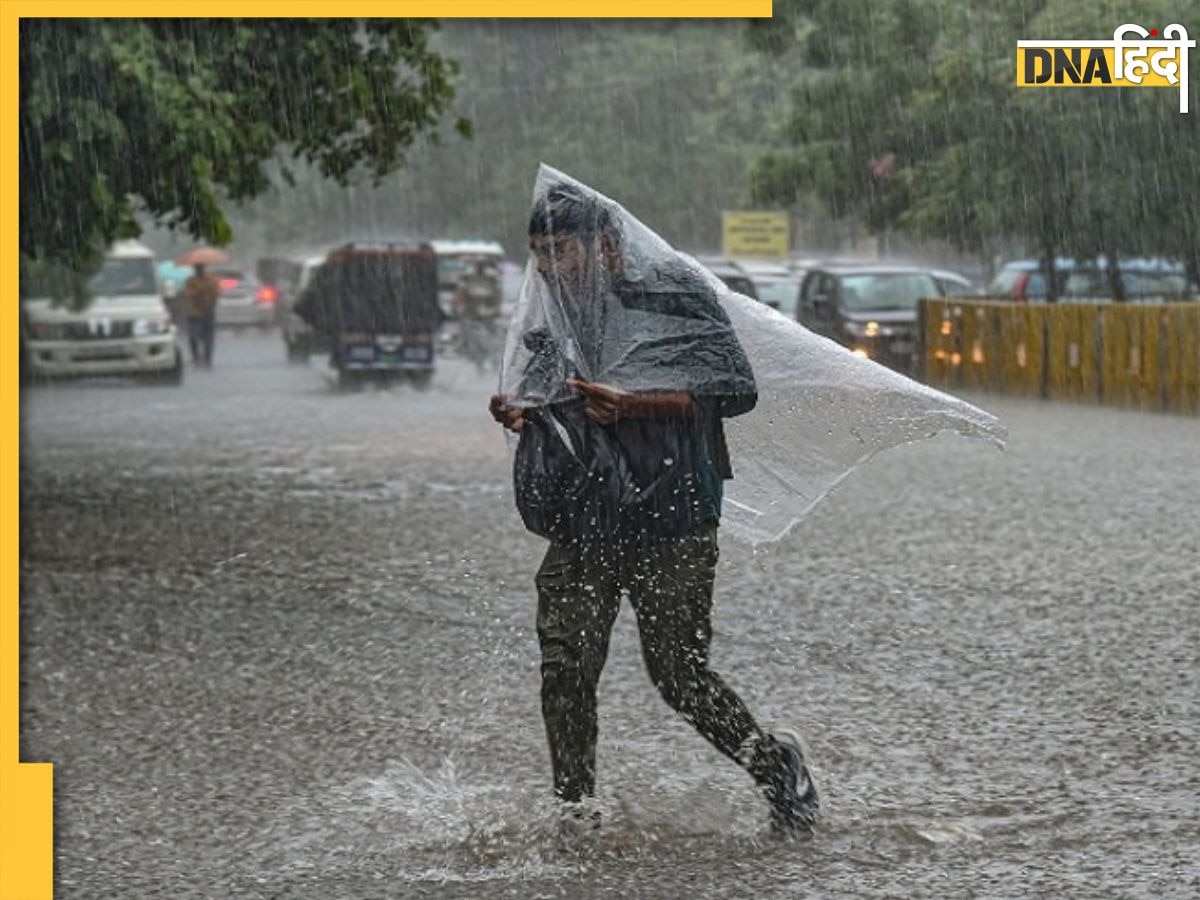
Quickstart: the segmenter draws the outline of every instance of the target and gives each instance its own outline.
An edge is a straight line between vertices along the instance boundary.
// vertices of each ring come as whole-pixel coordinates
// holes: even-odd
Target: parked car
[[[738,263],[724,258],[716,257],[698,257],[697,260],[708,269],[731,290],[753,299],[758,299],[757,290],[751,277]]]
[[[811,268],[816,265],[820,264],[823,260],[816,258],[804,256],[794,256],[788,258],[785,264],[790,273],[802,277]]]
[[[761,275],[753,279],[759,300],[791,319],[796,319],[802,277],[791,274],[783,275]]]
[[[260,256],[256,261],[254,274],[261,285],[268,285],[276,288],[282,297],[285,287],[296,279],[301,262],[295,256],[274,256]],[[277,300],[277,310],[279,305]]]
[[[177,340],[177,331],[166,307],[156,275],[153,252],[138,241],[121,241],[110,249],[97,273],[90,278],[86,286],[91,301],[80,310],[54,300],[50,287],[35,277],[23,275],[21,283],[21,314],[23,359],[29,375],[36,377],[98,376],[103,375],[136,376],[179,385],[183,377],[183,360]]]
[[[1199,299],[1200,291],[1195,284],[1190,283],[1182,271],[1154,271],[1135,266],[1121,265],[1120,270],[1126,298],[1130,302],[1176,302]],[[1114,299],[1107,271],[1093,267],[1080,267],[1072,270],[1066,278],[1063,293],[1064,298],[1106,301]]]
[[[331,345],[327,337],[315,331],[310,324],[295,312],[296,304],[313,282],[317,272],[327,257],[323,254],[307,256],[300,260],[292,267],[286,270],[286,280],[281,289],[280,297],[277,303],[277,319],[285,346],[288,360],[294,362],[305,362],[312,354],[329,352]]]
[[[848,347],[852,352],[905,372],[915,371],[918,361],[918,313],[920,300],[944,296],[938,284],[929,270],[911,267],[884,265],[823,265],[812,268],[805,277],[801,287],[797,318],[805,326]]]
[[[984,292],[982,288],[961,274],[948,270],[934,269],[929,271],[938,284],[939,288],[944,296],[963,297],[981,296]]]
[[[274,324],[276,316],[275,305],[279,293],[269,285],[261,285],[256,278],[242,270],[222,267],[213,269],[212,274],[217,277],[220,285],[220,295],[215,314],[216,325],[222,327],[256,327],[264,330]]]
[[[1132,271],[1123,275],[1127,298],[1133,302],[1156,302],[1160,300],[1167,302],[1189,302],[1200,301],[1200,286],[1181,273],[1157,273]]]
[[[762,277],[786,277],[791,273],[787,264],[767,261],[738,259],[735,264],[757,282]]]
[[[1127,300],[1134,302],[1168,302],[1200,299],[1200,288],[1188,280],[1183,266],[1172,261],[1160,259],[1131,258],[1118,262]],[[1060,289],[1058,293],[1061,299],[1108,303],[1114,299],[1104,258],[1078,261],[1068,258],[1060,258],[1054,263]],[[1024,259],[1006,263],[989,286],[987,293],[992,296],[1028,301],[1044,301],[1049,293],[1048,267],[1040,260]]]
[[[728,287],[735,292],[754,299],[759,299],[757,289],[752,279],[739,269],[726,269],[718,267],[711,270]]]

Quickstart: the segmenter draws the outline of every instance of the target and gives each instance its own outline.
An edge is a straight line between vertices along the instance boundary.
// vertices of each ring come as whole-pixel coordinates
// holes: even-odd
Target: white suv
[[[158,288],[153,252],[136,240],[115,243],[87,287],[91,300],[83,310],[74,310],[67,304],[57,304],[36,287],[22,299],[24,352],[29,374],[35,377],[137,375],[177,384],[182,382],[183,362],[177,342],[177,334]]]

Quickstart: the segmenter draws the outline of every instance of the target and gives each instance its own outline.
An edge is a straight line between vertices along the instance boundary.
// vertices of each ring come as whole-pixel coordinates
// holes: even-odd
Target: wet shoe
[[[559,840],[566,846],[578,849],[581,844],[591,839],[601,828],[601,811],[583,802],[562,802],[559,817]]]
[[[790,835],[812,833],[818,820],[819,802],[816,789],[805,761],[800,738],[797,732],[789,728],[780,728],[770,733],[779,751],[779,760],[775,769],[763,783],[762,788],[771,806],[770,820],[773,832]]]
[[[564,802],[558,816],[559,832],[565,835],[585,835],[600,829],[600,811],[588,803],[568,803]]]

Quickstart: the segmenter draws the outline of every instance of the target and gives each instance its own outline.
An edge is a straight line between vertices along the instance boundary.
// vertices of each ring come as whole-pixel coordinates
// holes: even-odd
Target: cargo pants
[[[541,649],[542,709],[549,744],[556,796],[569,803],[594,795],[597,730],[597,688],[623,591],[627,591],[637,618],[644,660],[651,679],[664,699],[720,751],[746,768],[759,781],[771,760],[763,758],[764,736],[745,705],[708,664],[714,579],[718,556],[717,523],[708,521],[684,537],[642,546],[616,546],[603,542],[580,547],[551,543],[536,577],[538,600],[537,630]]]

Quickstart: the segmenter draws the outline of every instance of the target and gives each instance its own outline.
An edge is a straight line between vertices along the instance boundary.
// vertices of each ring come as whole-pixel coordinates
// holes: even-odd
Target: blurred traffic
[[[465,356],[481,371],[498,366],[505,330],[514,311],[524,275],[524,260],[494,240],[357,238],[323,247],[299,246],[254,256],[234,256],[209,268],[219,286],[214,325],[219,332],[235,334],[248,329],[278,333],[281,353],[295,363],[322,356],[345,386],[402,376],[418,385],[429,384],[439,357]],[[798,252],[773,261],[698,252],[695,257],[728,287],[860,355],[921,379],[924,370],[920,312],[923,300],[954,298],[1024,304],[1200,303],[1200,286],[1189,279],[1182,263],[1166,258],[1124,258],[1114,267],[1104,259],[1015,259],[999,262],[992,278],[973,277],[940,264],[842,255],[823,257]],[[22,281],[22,372],[28,379],[123,376],[178,384],[185,375],[187,328],[182,289],[195,270],[169,258],[157,258],[145,243],[124,240],[112,246],[99,272],[87,283],[93,300],[81,309],[57,301],[35,278]]]

